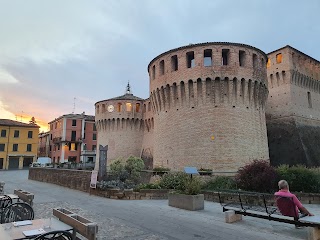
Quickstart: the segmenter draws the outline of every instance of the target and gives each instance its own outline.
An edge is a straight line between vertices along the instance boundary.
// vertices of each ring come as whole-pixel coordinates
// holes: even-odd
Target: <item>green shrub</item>
[[[145,166],[143,161],[141,158],[130,156],[127,160],[125,166],[125,168],[129,175],[129,179],[135,183],[138,183],[141,177],[141,173],[140,175],[141,170],[143,170]]]
[[[270,165],[268,161],[260,160],[256,160],[251,163],[239,169],[235,179],[238,187],[244,190],[262,192],[274,192],[277,188],[277,173],[275,169]]]
[[[210,180],[205,184],[203,188],[207,190],[214,190],[231,189],[237,189],[236,181],[233,178],[225,176],[217,176]]]
[[[134,190],[135,191],[140,191],[142,189],[161,189],[160,185],[157,183],[148,183],[146,184],[142,183],[138,185],[137,185]]]
[[[190,177],[188,174],[181,172],[170,172],[163,175],[159,183],[160,187],[164,189],[172,189],[184,191],[186,188],[186,181],[190,179]]]
[[[157,167],[153,168],[153,171],[156,172],[166,172],[170,171],[170,168],[162,167]]]
[[[117,180],[119,180],[123,182],[129,177],[129,175],[125,168],[125,166],[122,159],[117,159],[117,160],[110,164],[110,174]]]
[[[288,182],[290,189],[290,191],[303,192],[310,192],[315,193],[319,192],[320,188],[320,175],[316,169],[309,169],[304,166],[300,165],[290,167],[287,165],[280,165],[276,170],[278,174],[278,180],[284,179]]]
[[[194,178],[191,178],[187,179],[185,185],[185,190],[181,192],[188,195],[196,195],[200,193],[202,185],[202,182],[200,178],[195,176],[192,177]]]

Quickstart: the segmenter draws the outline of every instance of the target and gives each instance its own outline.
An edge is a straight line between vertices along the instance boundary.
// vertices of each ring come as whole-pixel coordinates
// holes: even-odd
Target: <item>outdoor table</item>
[[[10,229],[6,229],[5,226],[9,223],[1,224],[0,225],[0,232],[1,240],[14,240],[29,239],[23,233],[23,231],[32,230],[36,230],[42,228],[45,232],[58,231],[72,231],[73,229],[74,228],[62,222],[55,218],[51,218],[51,224],[50,228],[46,228],[44,229],[43,227],[45,223],[46,219],[39,219],[31,220],[32,224],[33,225],[27,225],[15,227],[12,225]],[[37,236],[33,236],[30,238],[34,238]]]

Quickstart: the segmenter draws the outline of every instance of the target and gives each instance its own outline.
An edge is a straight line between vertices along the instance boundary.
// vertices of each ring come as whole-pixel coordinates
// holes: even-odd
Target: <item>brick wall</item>
[[[91,171],[76,170],[66,169],[44,168],[30,168],[29,170],[29,174],[28,179],[33,180],[50,183],[86,192],[89,192],[91,173]]]
[[[151,101],[154,107],[154,134],[153,138],[154,144],[153,149],[154,165],[162,166],[180,170],[187,166],[194,166],[200,168],[209,168],[215,171],[236,171],[240,167],[255,159],[269,159],[265,121],[265,105],[268,92],[265,63],[266,57],[264,53],[259,50],[246,45],[234,44],[209,43],[207,44],[192,45],[169,51],[160,55],[150,62],[149,66]],[[204,66],[204,53],[207,49],[212,52],[212,66]],[[225,49],[229,50],[228,65],[221,65],[222,53]],[[171,56],[177,56],[178,62],[178,71],[173,71],[171,67]],[[194,66],[188,69],[187,56],[191,51],[194,55]],[[240,50],[244,52],[245,57],[241,67],[239,57]],[[160,70],[164,66],[164,71]],[[254,64],[254,55],[256,60]]]
[[[269,94],[266,111],[270,160],[273,165],[288,164],[290,165],[301,164],[308,166],[319,166],[320,162],[320,153],[318,140],[320,135],[320,62],[306,55],[291,47],[287,46],[270,53],[268,56],[270,60],[267,70],[269,89]],[[277,61],[277,56],[280,56]]]

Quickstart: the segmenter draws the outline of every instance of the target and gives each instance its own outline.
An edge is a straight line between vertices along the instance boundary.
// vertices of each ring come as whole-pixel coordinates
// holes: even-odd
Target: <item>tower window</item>
[[[239,53],[239,65],[243,67],[244,65],[245,67],[245,51],[240,50]]]
[[[117,111],[120,112],[122,111],[122,105],[123,104],[119,103],[117,105]]]
[[[229,49],[222,49],[222,65],[228,65],[228,62],[229,58],[228,60],[229,56]]]
[[[178,59],[177,55],[175,55],[171,57],[171,67],[172,71],[177,71],[178,69]]]
[[[211,49],[208,49],[204,50],[204,66],[212,66],[212,51]]]
[[[160,75],[164,75],[165,69],[164,64],[164,60],[163,60],[161,61],[160,62]]]
[[[126,103],[126,110],[127,112],[131,112],[132,110],[132,104],[130,103]]]
[[[136,103],[136,112],[139,112],[140,110],[140,103]]]
[[[195,67],[195,64],[194,53],[193,51],[191,52],[186,53],[187,63],[187,68],[191,68]]]
[[[255,54],[253,54],[252,58],[253,64],[253,68],[257,68],[258,64],[258,62],[257,55]]]
[[[276,55],[276,63],[281,63],[282,61],[282,53],[280,53]]]
[[[155,74],[156,70],[155,65],[152,67],[152,79],[155,79]]]

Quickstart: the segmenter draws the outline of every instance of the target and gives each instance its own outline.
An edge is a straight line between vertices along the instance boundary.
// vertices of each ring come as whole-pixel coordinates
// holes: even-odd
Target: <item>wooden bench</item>
[[[80,216],[66,209],[60,208],[56,208],[54,209],[53,210],[53,215],[55,216],[61,221],[73,227],[73,239],[77,239],[76,237],[76,233],[80,234],[81,235],[89,240],[96,240],[96,235],[98,231],[98,228],[97,223],[91,222],[91,221]]]
[[[225,191],[218,193],[220,203],[223,208],[223,212],[225,212],[225,221],[228,223],[236,222],[242,219],[242,215],[247,216],[255,217],[263,219],[291,224],[298,226],[302,226],[309,227],[309,239],[319,239],[320,233],[320,222],[311,222],[306,221],[302,218],[286,216],[283,216],[279,210],[276,203],[276,197],[272,194],[267,194],[254,192],[234,191]],[[294,208],[296,207],[293,205],[291,206]],[[293,208],[292,211],[296,211]]]
[[[22,201],[27,203],[31,206],[33,206],[34,194],[24,190],[20,189],[15,189],[14,192],[14,194],[18,196],[21,201],[22,199]]]

